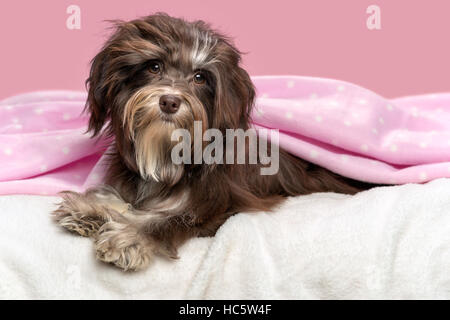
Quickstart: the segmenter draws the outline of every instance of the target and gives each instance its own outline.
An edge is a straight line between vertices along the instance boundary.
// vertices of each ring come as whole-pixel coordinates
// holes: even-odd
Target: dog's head
[[[189,22],[162,14],[157,14],[136,20],[116,23],[116,30],[93,60],[87,84],[89,88],[86,110],[90,113],[89,130],[95,135],[104,132],[115,137],[117,149],[128,166],[139,173],[144,178],[152,177],[157,180],[177,181],[182,173],[183,168],[170,164],[171,133],[174,129],[183,128],[192,132],[194,121],[202,121],[203,129],[214,128],[221,130],[241,128],[246,129],[248,125],[250,109],[255,95],[253,85],[247,73],[240,66],[240,53],[227,38],[212,30],[203,21]]]

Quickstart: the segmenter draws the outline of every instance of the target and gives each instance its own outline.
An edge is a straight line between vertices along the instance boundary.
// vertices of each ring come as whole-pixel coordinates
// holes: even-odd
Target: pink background
[[[450,91],[450,0],[444,0],[297,0],[255,1],[233,0],[222,1],[204,0],[128,0],[124,1],[62,0],[41,0],[37,1],[11,0],[1,0],[0,5],[0,37],[1,41],[0,78],[0,99],[17,93],[45,89],[83,89],[90,60],[101,46],[107,35],[107,19],[129,19],[159,11],[192,19],[201,19],[211,22],[213,26],[234,37],[237,46],[243,51],[249,53],[243,58],[246,67],[251,75],[276,74],[291,74],[326,77],[345,80],[361,85],[388,97],[435,92]],[[366,8],[373,3],[381,7],[382,31],[369,31],[366,26]],[[66,28],[67,8],[71,3],[81,7],[81,30],[70,30]]]

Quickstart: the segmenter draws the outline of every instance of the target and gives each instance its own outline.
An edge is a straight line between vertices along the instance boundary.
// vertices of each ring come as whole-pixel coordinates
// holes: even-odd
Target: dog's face
[[[237,49],[224,37],[213,31],[204,23],[200,21],[191,23],[162,14],[157,14],[139,20],[118,23],[116,31],[93,60],[89,79],[87,81],[89,88],[87,109],[90,113],[89,129],[96,135],[104,129],[106,133],[115,136],[117,150],[129,168],[138,172],[144,179],[151,178],[171,183],[177,182],[183,172],[183,168],[172,164],[170,159],[171,135],[174,129],[181,128],[193,131],[194,121],[202,121],[203,129],[216,128],[220,130],[241,128],[246,129],[248,125],[250,109],[254,98],[254,89],[248,74],[239,66],[240,55]]]

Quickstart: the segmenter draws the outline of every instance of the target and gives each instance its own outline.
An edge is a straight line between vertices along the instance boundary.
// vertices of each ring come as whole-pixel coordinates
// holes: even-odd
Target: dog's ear
[[[216,78],[215,105],[216,119],[217,123],[213,123],[214,127],[223,129],[224,126],[229,126],[226,128],[248,128],[249,116],[254,103],[255,95],[255,88],[247,72],[239,65],[241,60],[239,51],[227,41],[222,43],[223,45],[219,47],[220,51],[219,58],[222,62],[217,65],[217,69],[215,73]]]
[[[123,105],[126,98],[125,84],[128,78],[132,78],[134,74],[141,64],[151,59],[154,51],[159,50],[158,46],[152,43],[156,33],[155,29],[150,22],[154,20],[144,21],[139,19],[128,22],[118,20],[110,20],[111,26],[112,34],[99,53],[95,56],[91,62],[90,74],[86,82],[86,86],[88,90],[88,95],[85,110],[90,116],[88,130],[94,137],[103,131],[108,135],[112,135],[113,126],[104,127],[109,120],[114,120],[114,113],[119,111],[119,108]]]
[[[238,67],[236,71],[235,82],[236,89],[238,96],[238,100],[242,101],[241,110],[241,117],[248,119],[254,104],[255,94],[255,89],[250,77],[246,71],[242,67]]]
[[[98,135],[101,131],[109,115],[106,98],[105,73],[107,53],[105,48],[94,57],[91,63],[91,67],[89,77],[86,81],[86,86],[88,89],[88,94],[85,108],[85,112],[89,113],[90,119],[89,117],[88,132],[92,132],[92,136]]]

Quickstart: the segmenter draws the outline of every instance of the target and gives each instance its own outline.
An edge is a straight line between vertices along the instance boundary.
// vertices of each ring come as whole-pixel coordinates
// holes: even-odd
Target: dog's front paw
[[[89,205],[83,197],[83,195],[73,192],[68,192],[63,195],[63,200],[55,211],[52,212],[52,216],[57,223],[66,229],[85,237],[90,237],[95,235],[104,222],[100,217],[95,214],[95,210]]]
[[[99,230],[95,241],[96,255],[98,259],[104,262],[112,264],[126,271],[131,270],[135,271],[143,269],[148,266],[153,252],[153,247],[150,241],[139,235],[138,230],[131,226],[116,222],[107,222]]]

